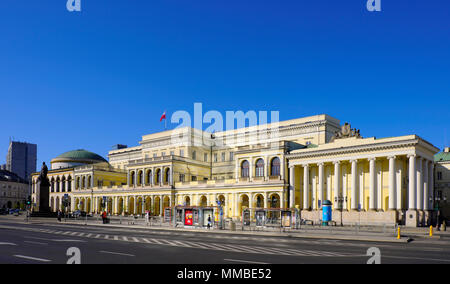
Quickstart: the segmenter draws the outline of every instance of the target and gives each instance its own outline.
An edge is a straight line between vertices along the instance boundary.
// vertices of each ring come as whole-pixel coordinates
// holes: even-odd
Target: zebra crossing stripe
[[[105,239],[109,239],[109,235],[105,235],[104,239],[105,237]]]
[[[78,234],[78,232],[74,232],[69,235],[74,235]]]
[[[249,252],[254,253],[271,254],[277,254],[274,252],[267,249],[269,248],[257,247],[250,247],[238,245],[236,247],[246,250]],[[282,254],[287,254],[283,252]]]
[[[115,241],[119,240],[119,237],[118,236],[114,236],[114,240],[117,240]]]
[[[94,237],[96,238],[100,238],[100,236],[102,235],[98,234]]]
[[[123,236],[122,235],[122,240],[125,241],[129,241],[127,237]]]
[[[178,244],[183,247],[188,247],[192,248],[192,246],[184,242],[178,241],[172,241],[173,243]]]
[[[136,242],[140,242],[136,237],[132,237],[133,241]]]
[[[90,234],[89,234],[85,237],[89,237],[88,238],[92,236],[91,232]]]
[[[85,235],[85,233],[80,233],[77,235],[81,237]]]
[[[156,239],[152,239],[154,238],[150,239],[152,241],[158,244],[162,244],[163,246],[164,243]]]

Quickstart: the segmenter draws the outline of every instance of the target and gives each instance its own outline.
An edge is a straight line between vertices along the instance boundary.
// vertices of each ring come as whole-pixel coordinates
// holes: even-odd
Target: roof
[[[434,161],[437,162],[443,162],[450,161],[450,152],[441,152],[437,154],[434,157]]]
[[[16,174],[12,172],[5,170],[0,170],[0,181],[15,182],[21,183],[28,184],[28,181],[25,180],[20,177]]]
[[[92,160],[102,162],[107,162],[104,158],[97,154],[81,149],[78,150],[75,150],[64,153],[55,158],[54,160],[59,159],[82,160]]]

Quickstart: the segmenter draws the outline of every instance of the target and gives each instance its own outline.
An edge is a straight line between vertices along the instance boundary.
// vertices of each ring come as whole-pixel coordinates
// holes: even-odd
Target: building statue
[[[358,129],[352,129],[350,124],[346,122],[343,126],[342,126],[340,131],[336,131],[334,136],[331,138],[330,142],[332,142],[337,139],[341,139],[353,137],[359,138],[363,138],[362,137],[360,134],[360,130]]]

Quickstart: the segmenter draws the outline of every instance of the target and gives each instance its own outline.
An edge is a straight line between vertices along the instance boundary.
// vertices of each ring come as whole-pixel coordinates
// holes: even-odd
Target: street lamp
[[[335,197],[335,204],[338,204],[338,209],[340,210],[341,214],[340,213],[341,221],[341,226],[343,226],[343,218],[342,214],[343,210],[343,203],[344,201],[347,202],[347,197],[344,197],[340,195],[337,197]]]
[[[448,199],[444,196],[442,199],[439,193],[438,195],[434,196],[435,197],[430,197],[429,200],[431,202],[433,202],[433,206],[437,212],[437,226],[438,230],[440,230],[439,225],[440,225],[439,223],[440,213],[441,201],[446,202],[447,200]]]

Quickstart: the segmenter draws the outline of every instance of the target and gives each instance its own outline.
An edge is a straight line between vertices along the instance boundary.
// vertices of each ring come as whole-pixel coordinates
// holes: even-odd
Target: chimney
[[[445,153],[449,153],[450,151],[450,147],[445,147],[444,150]]]

